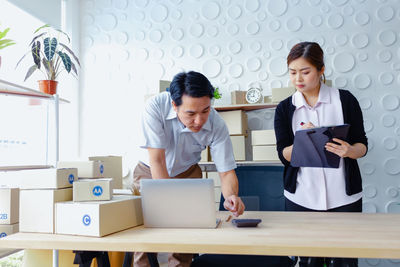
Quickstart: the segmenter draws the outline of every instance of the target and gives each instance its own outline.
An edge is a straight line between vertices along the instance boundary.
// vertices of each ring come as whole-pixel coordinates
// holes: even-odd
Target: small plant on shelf
[[[214,98],[216,99],[220,99],[222,96],[222,94],[220,94],[219,89],[220,88],[216,87],[214,89]]]
[[[33,59],[33,64],[27,71],[24,81],[26,81],[36,70],[40,70],[45,76],[47,80],[39,81],[40,89],[43,92],[52,94],[56,93],[57,79],[60,73],[65,70],[68,73],[77,78],[78,74],[75,62],[79,67],[80,65],[79,59],[69,47],[70,41],[70,37],[66,33],[47,24],[40,27],[34,31],[35,36],[34,37],[29,45],[31,48],[19,61],[16,66],[16,68],[27,55],[31,54]],[[55,85],[54,89],[47,90],[51,85]],[[45,87],[41,87],[42,83]]]

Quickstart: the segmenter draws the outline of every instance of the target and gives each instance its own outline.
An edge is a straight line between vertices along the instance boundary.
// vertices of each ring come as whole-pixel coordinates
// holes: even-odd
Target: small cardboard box
[[[240,110],[233,110],[235,111],[230,111],[218,112],[218,113],[222,118],[225,122],[229,131],[229,135],[247,135],[247,128],[248,130],[247,121],[247,115],[244,111]]]
[[[221,184],[220,177],[218,172],[207,172],[207,175],[208,179],[213,179],[214,181],[214,186],[221,186]]]
[[[253,161],[260,161],[264,160],[269,161],[279,161],[278,152],[277,154],[276,146],[274,145],[264,145],[262,146],[253,146]]]
[[[55,227],[54,221],[55,207],[55,202],[68,201],[72,200],[72,187],[63,189],[25,190],[20,190],[20,232],[31,232],[54,233]]]
[[[220,202],[222,191],[220,186],[217,186],[215,187],[214,188],[215,202],[218,203]]]
[[[0,184],[6,185],[12,187],[17,187],[21,189],[55,189],[72,187],[73,182],[78,179],[77,170],[76,168],[51,168],[47,169],[30,169],[14,171],[10,171],[0,172]]]
[[[0,225],[0,238],[19,232],[19,223],[14,223],[16,224]]]
[[[5,225],[0,225],[0,239],[7,236],[18,232],[19,230],[19,224],[17,223],[13,224]],[[5,256],[15,251],[15,249],[9,249],[5,248],[7,249],[0,249],[0,258],[2,258],[2,256]]]
[[[211,157],[210,155],[210,151],[208,146],[207,145],[206,149],[202,150],[201,155],[200,163],[201,162],[209,162]]]
[[[0,187],[0,225],[7,224],[14,224],[18,222],[19,220],[19,196],[20,192],[19,188],[14,188]]]
[[[123,187],[122,179],[123,173],[122,156],[94,156],[89,158],[90,161],[102,161],[104,166],[104,177],[106,177],[113,178],[112,185],[113,188],[118,189],[122,189]]]
[[[171,81],[164,80],[160,80],[159,83],[159,90],[160,94],[162,92],[169,91],[169,86],[170,88]]]
[[[56,234],[63,234],[78,235],[100,237],[116,232],[120,231],[139,225],[143,224],[141,200],[141,196],[133,196],[115,195],[112,200],[108,201],[78,202],[65,202],[56,204]]]
[[[73,184],[73,202],[85,201],[108,200],[112,199],[112,178],[100,178],[98,179],[80,179]]]
[[[276,141],[275,132],[274,130],[253,130],[255,131],[251,131],[252,140],[252,144],[253,146],[264,145],[276,145]]]
[[[102,161],[61,161],[57,163],[58,168],[77,168],[78,170],[78,177],[81,178],[104,178],[104,174],[105,168]]]
[[[231,94],[231,103],[235,105],[238,104],[248,104],[247,100],[246,99],[246,91],[232,91]]]
[[[272,93],[272,102],[274,103],[278,103],[295,93],[296,89],[293,87],[285,87],[281,88],[273,88],[271,89]]]
[[[243,135],[239,135],[237,136],[230,136],[232,144],[234,157],[236,161],[244,161],[245,159],[245,136]]]
[[[328,87],[332,87],[332,80],[326,80],[325,83]]]

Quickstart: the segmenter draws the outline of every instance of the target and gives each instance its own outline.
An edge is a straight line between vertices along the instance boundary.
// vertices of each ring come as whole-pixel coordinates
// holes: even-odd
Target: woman
[[[291,50],[287,58],[290,79],[297,91],[290,97],[280,102],[276,109],[274,125],[276,134],[278,155],[284,166],[284,182],[285,210],[290,211],[317,211],[340,212],[362,212],[362,184],[360,171],[356,160],[367,153],[367,138],[364,130],[362,113],[358,101],[349,91],[328,87],[321,81],[325,79],[324,72],[325,68],[322,48],[315,42],[302,42],[295,45]],[[326,150],[340,156],[339,168],[322,168],[292,167],[290,163],[293,146],[294,135],[297,130],[332,125],[346,124],[350,124],[348,136],[346,141],[335,138],[325,145]],[[323,264],[338,266],[357,266],[357,259],[300,258],[300,266],[323,266]]]

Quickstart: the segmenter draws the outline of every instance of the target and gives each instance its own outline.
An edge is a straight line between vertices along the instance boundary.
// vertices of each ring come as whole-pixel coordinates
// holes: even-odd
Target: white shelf
[[[54,99],[53,95],[43,93],[39,91],[26,87],[19,85],[6,81],[0,79],[0,94],[11,95],[22,96],[46,99]],[[69,103],[69,101],[64,99],[60,98],[60,102]]]

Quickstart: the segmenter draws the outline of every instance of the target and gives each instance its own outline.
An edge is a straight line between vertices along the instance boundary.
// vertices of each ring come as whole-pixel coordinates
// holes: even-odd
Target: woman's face
[[[318,71],[315,66],[314,66],[305,59],[306,58],[301,57],[292,61],[289,65],[289,73],[291,82],[295,86],[297,90],[303,93],[308,92],[312,92],[319,89],[320,83],[320,78],[324,71],[324,66],[321,71]]]

